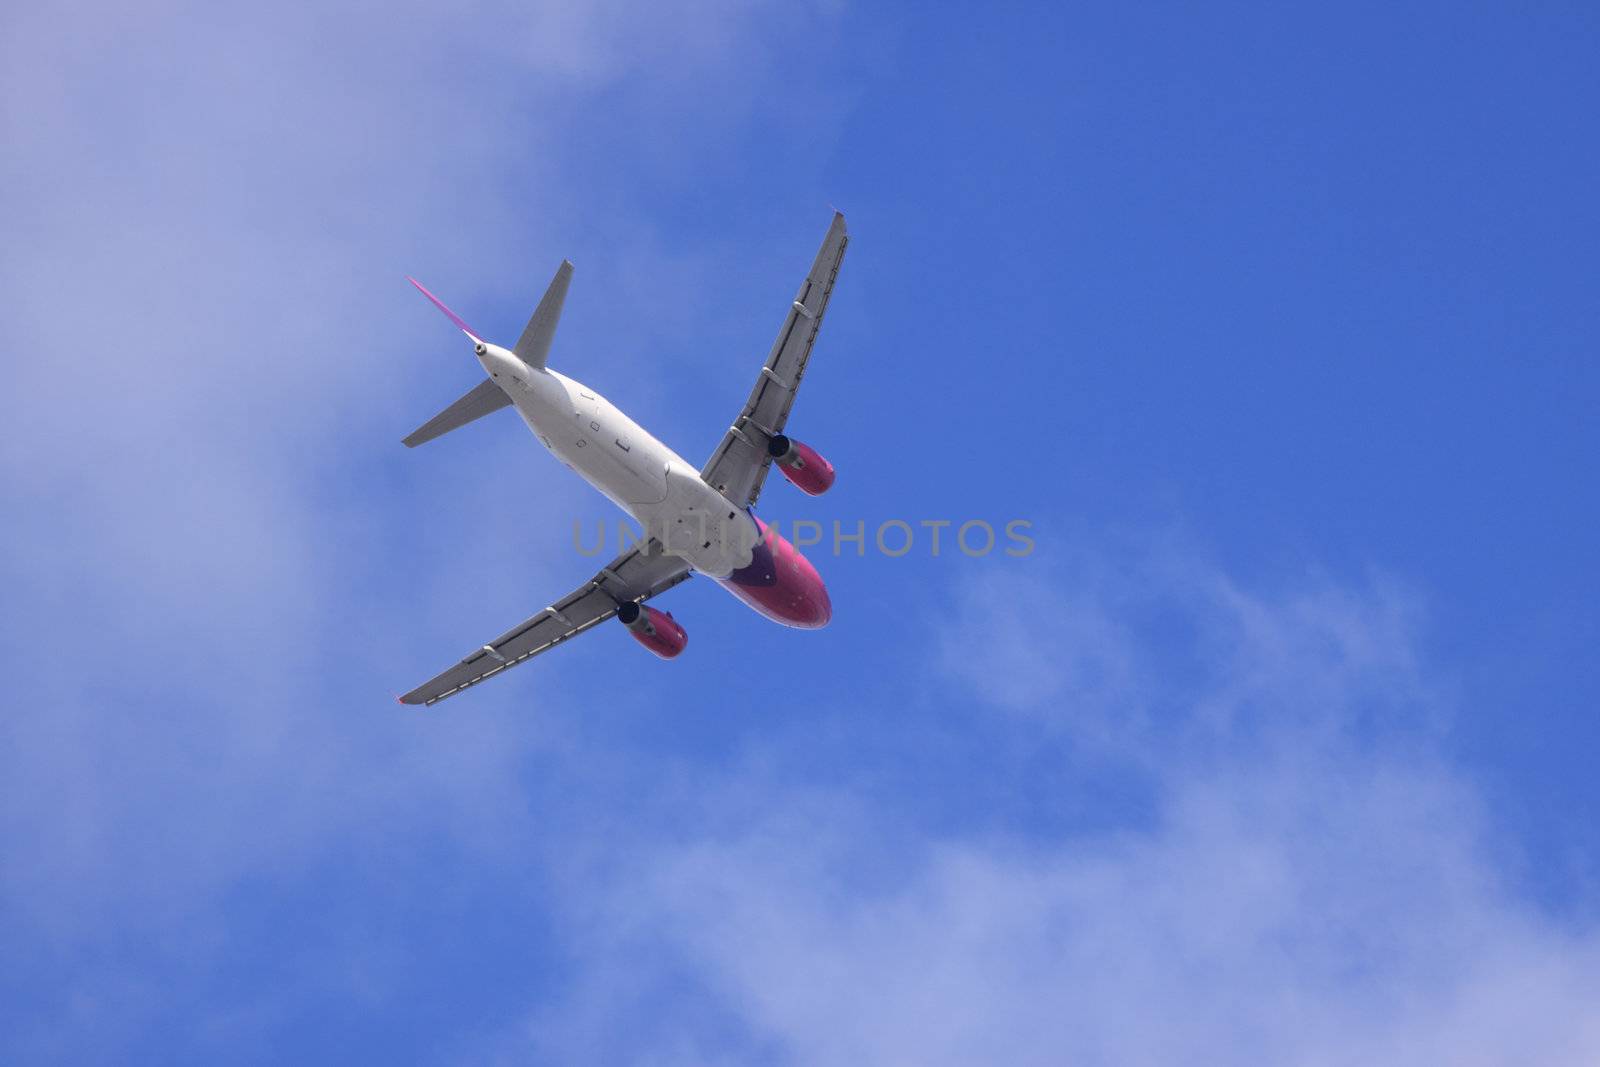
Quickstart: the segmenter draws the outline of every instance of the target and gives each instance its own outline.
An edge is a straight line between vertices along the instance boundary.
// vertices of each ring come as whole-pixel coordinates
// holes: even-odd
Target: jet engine
[[[687,634],[684,628],[668,613],[631,601],[620,605],[616,617],[623,623],[638,642],[660,658],[667,659],[673,658],[683,652],[687,643]]]
[[[833,485],[835,478],[835,469],[829,461],[804,443],[792,440],[783,434],[776,434],[769,439],[767,449],[769,454],[789,481],[808,495],[819,496],[825,492]]]

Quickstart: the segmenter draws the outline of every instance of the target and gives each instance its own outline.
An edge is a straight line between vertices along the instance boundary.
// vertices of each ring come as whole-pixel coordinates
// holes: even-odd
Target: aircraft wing
[[[755,504],[771,462],[766,446],[769,439],[783,430],[806,366],[835,282],[848,239],[844,216],[836,212],[815,260],[790,309],[748,401],[701,472],[703,479],[740,507]]]
[[[652,539],[647,546],[625,551],[580,588],[471,653],[455,665],[400,698],[401,703],[431,705],[525,661],[593,627],[614,615],[622,602],[646,600],[690,577],[690,568],[682,559],[662,553],[660,544]]]

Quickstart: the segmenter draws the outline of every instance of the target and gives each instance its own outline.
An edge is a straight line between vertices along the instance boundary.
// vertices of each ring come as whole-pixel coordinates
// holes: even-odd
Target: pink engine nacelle
[[[683,652],[687,643],[687,634],[684,628],[668,613],[634,602],[627,602],[618,607],[617,618],[623,623],[638,642],[660,658],[667,659],[673,658]]]
[[[776,434],[768,440],[768,452],[788,480],[808,495],[817,496],[827,491],[835,482],[835,469],[829,461],[813,449],[801,442],[792,440],[783,434]]]

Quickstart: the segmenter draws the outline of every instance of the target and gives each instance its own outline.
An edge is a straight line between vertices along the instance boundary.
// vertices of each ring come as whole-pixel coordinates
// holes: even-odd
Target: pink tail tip
[[[480,341],[480,336],[457,315],[425,287],[414,278],[407,276],[407,280],[416,288],[448,318],[475,342]]]

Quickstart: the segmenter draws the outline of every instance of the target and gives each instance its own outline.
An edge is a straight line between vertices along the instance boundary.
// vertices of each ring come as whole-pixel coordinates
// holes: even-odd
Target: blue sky
[[[4,552],[0,1049],[8,1062],[314,1061],[760,1063],[1173,1062],[1578,1062],[1600,1058],[1596,628],[1597,274],[1596,15],[1583,5],[1347,5],[1319,13],[1273,5],[933,8],[917,5],[505,5],[467,9],[204,5],[10,10],[3,16],[6,438],[0,449]],[[578,266],[551,364],[595,385],[687,457],[706,455],[743,399],[835,205],[854,237],[791,429],[838,465],[837,489],[815,501],[774,480],[761,509],[781,521],[1031,520],[1039,548],[1029,558],[815,553],[836,617],[818,634],[774,628],[704,581],[665,598],[692,636],[686,656],[663,665],[612,627],[423,714],[391,698],[590,574],[571,527],[616,515],[505,415],[410,452],[397,440],[476,381],[471,353],[402,278],[414,273],[484,333],[513,338],[562,256]]]

